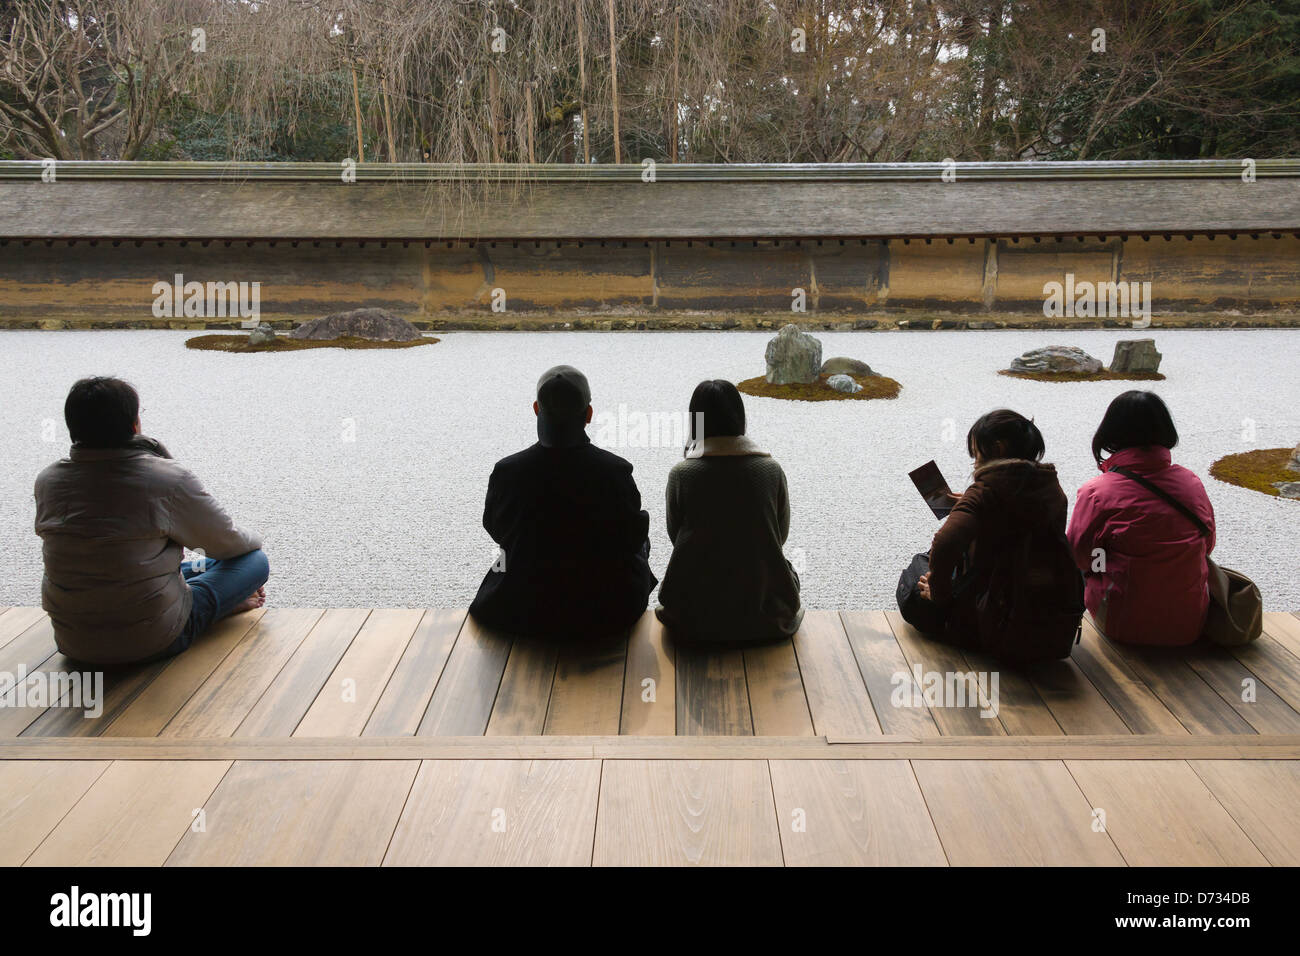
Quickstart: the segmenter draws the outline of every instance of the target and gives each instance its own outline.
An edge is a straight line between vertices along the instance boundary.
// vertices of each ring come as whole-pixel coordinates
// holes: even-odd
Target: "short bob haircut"
[[[68,393],[64,408],[65,420],[73,443],[84,448],[100,449],[120,447],[127,444],[135,434],[134,427],[139,415],[139,396],[133,386],[122,380],[111,377],[88,377],[77,381]]]
[[[1092,453],[1098,464],[1102,463],[1104,456],[1129,448],[1157,446],[1171,449],[1178,444],[1178,434],[1167,405],[1152,391],[1130,390],[1119,395],[1111,402],[1092,440]]]
[[[1045,444],[1042,434],[1033,421],[1009,409],[997,409],[982,416],[973,424],[967,435],[967,449],[972,458],[980,457],[987,461],[998,459],[1020,459],[1040,461],[1045,452]]]
[[[731,437],[745,435],[746,419],[743,401],[735,385],[725,380],[704,380],[695,389],[689,402],[690,440],[695,441],[715,437]]]

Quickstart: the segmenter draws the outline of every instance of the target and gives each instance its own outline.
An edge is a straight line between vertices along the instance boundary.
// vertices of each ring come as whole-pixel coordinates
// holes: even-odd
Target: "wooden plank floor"
[[[809,612],[793,642],[710,654],[676,648],[650,612],[628,633],[595,646],[562,648],[494,633],[459,611],[406,609],[271,609],[228,618],[183,655],[163,663],[106,672],[101,712],[88,716],[66,699],[0,708],[0,788],[0,862],[9,865],[505,864],[634,865],[1300,864],[1300,654],[1300,616],[1269,613],[1264,638],[1248,647],[1159,653],[1112,645],[1089,626],[1070,659],[1015,672],[924,638],[891,612]],[[69,670],[39,609],[0,608],[0,672],[52,675]],[[645,748],[623,752],[586,748],[586,739],[645,740]],[[854,741],[897,748],[877,760],[847,756]],[[505,747],[455,753],[473,737]],[[749,742],[734,749],[709,743],[722,738]],[[956,749],[919,749],[948,737]],[[255,748],[285,742],[284,753]]]
[[[1049,736],[1087,734],[1300,734],[1300,620],[1290,614],[1268,614],[1265,637],[1246,648],[1152,651],[1112,645],[1088,625],[1071,659],[1017,671],[999,669],[992,660],[927,640],[893,613],[809,611],[793,642],[707,654],[675,648],[649,611],[631,632],[594,647],[562,647],[508,637],[483,628],[461,611],[394,609],[275,609],[228,618],[181,656],[161,664],[106,673],[103,714],[88,719],[78,708],[38,705],[0,708],[0,739],[18,736],[214,736],[719,735],[869,737],[876,735]],[[48,619],[29,607],[0,611],[0,672],[59,673],[71,666],[55,649]],[[924,693],[927,680],[965,693],[939,700]],[[997,675],[994,684],[952,681],[956,675]]]

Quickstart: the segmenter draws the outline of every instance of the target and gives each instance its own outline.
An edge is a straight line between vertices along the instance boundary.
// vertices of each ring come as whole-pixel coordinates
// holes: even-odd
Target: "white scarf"
[[[736,456],[761,456],[770,457],[770,454],[746,436],[715,436],[699,440],[693,440],[687,444],[684,454],[684,458]]]

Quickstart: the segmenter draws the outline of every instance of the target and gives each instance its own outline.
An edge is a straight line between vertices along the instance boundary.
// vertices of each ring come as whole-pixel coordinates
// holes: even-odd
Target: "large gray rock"
[[[850,394],[854,394],[863,390],[863,387],[847,374],[839,373],[830,376],[827,380],[826,384],[833,389],[840,392]]]
[[[1300,472],[1300,444],[1298,444],[1292,453],[1285,467],[1291,471]]]
[[[332,314],[303,323],[289,335],[294,339],[327,340],[349,337],[380,341],[411,341],[421,337],[421,333],[410,322],[384,309],[366,308]]]
[[[787,324],[767,345],[765,355],[767,369],[766,381],[772,384],[810,384],[817,381],[821,371],[822,357],[822,346],[818,339],[802,331],[795,324]]]
[[[1145,337],[1144,339],[1122,340],[1116,343],[1112,361],[1109,368],[1110,372],[1127,373],[1153,373],[1158,371],[1162,356],[1156,349],[1154,339]]]
[[[1048,346],[1043,348],[1030,350],[1012,361],[1010,368],[1012,372],[1031,373],[1069,373],[1096,374],[1102,370],[1102,363],[1077,347]]]
[[[1296,499],[1300,500],[1300,482],[1278,482],[1273,485],[1277,490],[1280,496],[1292,499]]]
[[[276,340],[276,333],[273,327],[266,323],[261,323],[249,334],[248,341],[250,345],[259,345],[268,344]]]
[[[855,359],[844,357],[833,357],[824,361],[821,366],[821,374],[826,375],[844,374],[857,377],[870,376],[875,374],[867,363]]]

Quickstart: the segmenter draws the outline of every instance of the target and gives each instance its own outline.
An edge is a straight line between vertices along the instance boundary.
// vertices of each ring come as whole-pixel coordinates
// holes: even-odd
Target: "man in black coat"
[[[502,552],[485,577],[469,610],[482,624],[518,634],[565,638],[595,638],[616,635],[631,626],[647,608],[649,594],[658,583],[649,566],[648,516],[626,460],[592,444],[585,430],[592,417],[589,383],[579,370],[563,365],[550,369],[539,379],[534,407],[539,442],[496,463],[489,482],[483,524]]]

